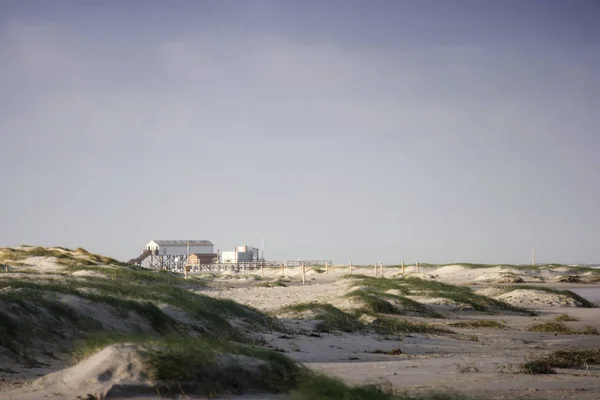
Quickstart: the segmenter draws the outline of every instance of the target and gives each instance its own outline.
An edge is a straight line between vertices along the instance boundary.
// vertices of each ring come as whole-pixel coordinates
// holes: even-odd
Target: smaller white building
[[[189,254],[214,254],[213,248],[214,244],[207,240],[152,240],[146,245],[146,249],[151,251],[155,255],[163,256],[174,255],[179,255],[181,256]]]
[[[227,264],[234,264],[244,262],[249,262],[258,261],[258,249],[248,246],[238,246],[232,251],[224,251],[221,253],[220,262]]]

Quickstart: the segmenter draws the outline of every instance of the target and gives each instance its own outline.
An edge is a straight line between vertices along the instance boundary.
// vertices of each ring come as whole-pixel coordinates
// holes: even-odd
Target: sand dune
[[[156,398],[168,387],[200,398],[212,389],[219,398],[291,398],[318,398],[301,383],[308,378],[303,367],[344,380],[349,391],[353,385],[377,384],[380,388],[420,395],[430,391],[464,393],[476,399],[510,399],[521,397],[545,399],[598,399],[600,368],[589,364],[583,373],[567,370],[551,375],[523,374],[523,362],[566,347],[594,349],[600,346],[598,312],[590,303],[568,291],[549,289],[564,277],[579,276],[579,280],[567,279],[567,284],[591,286],[597,275],[594,271],[561,266],[533,268],[458,265],[406,267],[404,276],[398,267],[385,267],[385,279],[374,279],[374,268],[354,266],[352,278],[346,266],[307,270],[304,285],[300,268],[268,269],[263,274],[241,276],[204,274],[185,280],[175,274],[134,269],[105,257],[61,249],[24,248],[0,251],[0,263],[9,265],[9,273],[0,273],[0,398],[21,399],[106,397],[111,398]]]

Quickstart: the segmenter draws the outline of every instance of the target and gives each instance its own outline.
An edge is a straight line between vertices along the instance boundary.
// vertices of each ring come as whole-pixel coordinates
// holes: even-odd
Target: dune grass
[[[450,326],[460,328],[474,329],[483,328],[487,328],[502,329],[506,327],[502,322],[491,320],[471,320],[467,321],[462,321],[448,324]]]
[[[381,313],[386,314],[403,315],[409,312],[417,313],[427,317],[438,318],[443,318],[443,316],[435,312],[426,306],[404,296],[400,296],[368,289],[357,289],[345,295],[345,297],[361,301],[365,305],[359,310],[363,313],[373,315]]]
[[[362,309],[351,313],[345,312],[329,304],[323,303],[302,303],[293,305],[286,306],[277,311],[278,314],[282,313],[297,314],[298,317],[305,317],[307,312],[312,313],[307,318],[322,321],[317,325],[316,330],[322,332],[331,332],[338,331],[350,333],[355,332],[371,330],[377,333],[387,335],[392,335],[414,333],[427,333],[432,334],[453,333],[446,329],[436,327],[430,324],[413,322],[392,316],[388,316],[376,313],[369,313],[367,314],[375,317],[371,323],[365,323],[361,321],[360,317],[363,313]]]
[[[190,286],[197,285],[201,285],[198,281],[192,280],[186,280],[179,275],[165,270],[152,270],[137,266],[130,265],[113,267],[114,266],[101,266],[95,265],[91,266],[79,264],[67,266],[63,271],[68,274],[80,271],[86,271],[98,273],[114,281],[125,282],[133,284],[157,284],[186,285]]]
[[[406,284],[399,279],[394,279],[378,278],[354,274],[356,275],[346,275],[342,276],[342,280],[343,279],[353,280],[356,284],[356,286],[361,286],[366,287],[372,290],[383,292],[390,290],[396,290],[400,293],[404,295],[410,294],[410,291]]]
[[[304,376],[300,380],[298,385],[291,393],[291,400],[400,400],[467,400],[469,399],[459,394],[449,393],[433,393],[418,395],[401,394],[391,388],[386,388],[380,385],[347,386],[341,379],[325,376],[321,374],[312,373]]]
[[[576,317],[566,314],[562,314],[557,316],[554,318],[554,321],[561,322],[572,322],[579,321],[580,319]]]
[[[16,354],[27,358],[32,351],[36,337],[40,335],[46,339],[57,338],[65,338],[67,333],[75,331],[88,332],[101,329],[102,325],[90,316],[80,314],[73,308],[61,302],[54,296],[30,289],[24,288],[18,291],[0,291],[0,305],[10,308],[10,313],[0,310],[0,344]]]
[[[110,257],[92,253],[84,249],[79,248],[74,251],[64,247],[58,247],[50,248],[29,246],[23,249],[5,248],[0,249],[0,262],[5,262],[9,264],[13,264],[31,257],[51,257],[56,258],[57,265],[68,266],[86,265],[88,266],[102,264],[106,265],[125,266],[128,265]]]
[[[175,332],[196,332],[208,337],[250,342],[254,340],[242,329],[233,325],[230,321],[235,320],[253,327],[253,331],[263,329],[280,329],[280,324],[272,318],[256,310],[229,300],[222,300],[194,293],[183,286],[192,284],[166,273],[141,271],[122,268],[93,267],[98,271],[109,274],[106,278],[93,277],[75,278],[67,275],[59,278],[33,279],[27,276],[0,280],[0,311],[4,312],[0,318],[7,326],[0,331],[0,343],[8,343],[12,350],[23,349],[30,345],[28,339],[32,330],[41,329],[54,338],[64,336],[62,326],[69,327],[71,336],[80,337],[102,328],[93,316],[83,316],[60,300],[61,296],[74,296],[83,300],[108,306],[117,317],[126,318],[133,312],[144,320],[159,334],[169,334]],[[186,312],[191,322],[177,321],[160,309],[158,304],[166,304]],[[165,275],[166,283],[162,283],[161,275]],[[8,320],[14,320],[17,324],[11,324]],[[61,320],[70,322],[62,325]]]
[[[600,365],[600,350],[596,349],[579,350],[573,349],[567,349],[554,352],[550,354],[522,364],[521,367],[521,372],[531,374],[549,374],[556,373],[555,368],[587,368],[588,365]]]
[[[600,335],[599,331],[594,327],[590,326],[586,326],[579,330],[574,329],[569,327],[563,323],[559,322],[546,322],[542,323],[536,324],[528,328],[528,331],[535,332],[541,332],[572,335],[578,334],[585,335]]]
[[[330,304],[313,302],[311,303],[303,303],[286,306],[281,308],[277,313],[285,313],[301,315],[305,313],[312,313],[311,319],[322,321],[317,326],[317,331],[326,332],[340,331],[343,332],[357,332],[366,328],[355,315],[343,311]]]
[[[220,394],[241,394],[248,391],[275,392],[287,392],[298,384],[300,377],[307,374],[306,368],[277,352],[269,350],[221,340],[202,338],[192,338],[180,335],[171,335],[160,337],[137,335],[107,334],[88,338],[78,343],[73,355],[75,362],[86,358],[111,344],[126,343],[139,344],[144,360],[144,366],[150,378],[156,382],[156,388],[159,393],[196,393],[212,396]]]
[[[240,395],[246,393],[279,393],[288,395],[294,400],[467,400],[460,395],[436,393],[416,396],[395,393],[378,385],[348,386],[341,379],[329,377],[311,370],[275,351],[228,342],[178,336],[170,336],[158,338],[138,335],[113,335],[94,336],[78,343],[73,355],[75,362],[86,358],[111,344],[128,343],[138,344],[144,359],[144,366],[150,378],[155,381],[155,389],[160,393],[178,395],[183,391],[188,394],[203,394],[210,397],[222,395]]]
[[[412,322],[401,318],[395,317],[381,316],[372,322],[372,326],[377,333],[387,335],[396,335],[416,333],[427,334],[450,334],[455,332],[444,328],[437,327],[428,323]]]
[[[289,286],[287,285],[283,282],[280,280],[273,280],[275,281],[262,282],[256,285],[256,287],[265,287],[269,288],[276,287],[285,287]]]
[[[343,277],[354,281],[355,285],[367,289],[372,292],[384,293],[385,291],[394,290],[404,296],[410,295],[417,296],[422,296],[434,298],[445,298],[455,302],[469,305],[474,309],[478,311],[496,314],[500,312],[512,312],[524,315],[535,315],[535,313],[520,307],[513,306],[507,303],[484,296],[475,294],[471,288],[464,286],[459,286],[447,284],[440,282],[421,279],[416,277],[409,277],[392,279],[368,277],[363,275],[347,275]]]

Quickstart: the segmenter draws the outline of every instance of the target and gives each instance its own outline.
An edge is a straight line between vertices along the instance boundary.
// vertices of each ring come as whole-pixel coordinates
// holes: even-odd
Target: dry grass
[[[521,365],[521,370],[523,373],[534,374],[549,374],[556,373],[555,368],[586,368],[590,365],[600,365],[600,350],[596,349],[583,350],[567,349],[563,350],[557,351],[545,356],[528,362]]]
[[[554,318],[554,321],[561,322],[572,322],[579,321],[580,319],[576,317],[568,315],[569,314],[562,314],[560,315],[559,315]]]
[[[528,330],[532,332],[540,332],[571,335],[577,334],[586,335],[600,335],[599,331],[594,327],[590,326],[586,326],[579,330],[573,329],[563,323],[559,322],[546,322],[532,325]]]
[[[462,321],[448,324],[450,326],[460,328],[474,329],[483,328],[487,328],[502,329],[506,326],[501,322],[490,320],[471,320],[469,321]]]

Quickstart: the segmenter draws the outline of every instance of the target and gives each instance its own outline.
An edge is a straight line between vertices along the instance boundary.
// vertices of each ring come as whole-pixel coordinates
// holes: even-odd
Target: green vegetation
[[[596,328],[591,326],[586,326],[580,330],[575,330],[569,327],[563,323],[557,322],[546,322],[531,326],[528,330],[532,332],[543,332],[561,334],[571,334],[594,335],[598,335],[600,334]]]
[[[329,304],[319,303],[302,303],[283,307],[277,313],[287,313],[299,316],[306,313],[311,313],[311,319],[322,321],[316,327],[318,331],[325,332],[339,331],[346,332],[355,332],[364,329],[364,325],[360,322],[356,316],[342,311],[335,307]]]
[[[375,386],[351,387],[347,386],[343,381],[337,379],[315,374],[301,381],[297,389],[292,392],[292,400],[311,400],[315,399],[324,400],[388,400],[401,399],[398,397],[390,394]]]
[[[372,290],[380,292],[384,292],[390,290],[396,290],[400,293],[404,295],[410,294],[410,290],[402,279],[396,279],[378,278],[370,277],[363,275],[344,275],[341,279],[347,279],[352,280],[357,284],[354,286],[359,286],[366,287]]]
[[[119,343],[132,343],[140,345],[145,367],[149,377],[157,382],[156,388],[159,393],[200,393],[211,397],[218,394],[240,394],[250,390],[270,392],[286,392],[296,386],[301,376],[306,375],[306,369],[288,358],[277,352],[236,343],[204,338],[193,338],[177,335],[171,335],[158,338],[138,335],[116,335],[112,334],[88,338],[78,345],[74,353],[75,360],[81,360],[109,345]]]
[[[256,285],[256,287],[270,287],[268,288],[277,287],[285,287],[289,286],[280,280],[273,280],[275,281],[262,282]]]
[[[579,318],[566,314],[562,314],[555,317],[554,320],[558,322],[570,322],[579,321]]]
[[[99,273],[105,277],[83,277],[77,278],[67,274],[59,278],[23,277],[0,280],[0,319],[3,323],[0,332],[0,342],[18,354],[31,347],[32,332],[42,332],[47,336],[55,338],[70,337],[78,338],[103,329],[99,321],[90,316],[83,315],[65,303],[66,299],[73,296],[84,301],[103,305],[118,318],[126,318],[132,313],[142,318],[158,334],[168,334],[176,332],[196,332],[204,336],[241,341],[252,341],[245,332],[228,322],[234,320],[259,328],[279,328],[279,324],[273,319],[254,309],[239,304],[231,300],[222,300],[194,293],[188,289],[198,286],[198,281],[185,280],[167,272],[143,270],[139,267],[100,267],[73,266],[65,268],[68,272],[87,270]],[[160,304],[171,306],[185,313],[185,320],[176,320],[159,308]],[[68,324],[60,323],[69,320]]]
[[[102,275],[111,280],[119,282],[126,282],[130,284],[138,284],[143,285],[154,284],[187,285],[198,285],[198,281],[189,281],[174,273],[164,270],[150,270],[142,267],[129,265],[124,267],[102,266],[95,266],[75,265],[64,268],[64,272],[71,274],[78,271],[85,271],[94,272]]]
[[[377,385],[369,385],[354,387],[347,386],[342,380],[313,373],[305,376],[300,382],[297,388],[292,391],[292,400],[313,400],[317,399],[322,400],[467,400],[467,398],[457,394],[445,393],[432,393],[424,395],[416,395],[398,394],[392,389],[386,389]]]
[[[160,393],[169,394],[201,394],[211,397],[223,394],[236,395],[251,392],[290,393],[291,399],[299,400],[465,400],[462,396],[450,394],[432,394],[420,396],[401,395],[377,385],[350,387],[341,380],[316,373],[277,352],[235,343],[199,338],[188,338],[180,336],[168,336],[160,338],[126,335],[103,335],[89,338],[78,345],[73,357],[79,361],[112,344],[125,343],[138,344],[145,368],[150,379],[155,380],[155,390]],[[389,354],[401,354],[399,350]]]
[[[67,248],[61,247],[48,248],[27,246],[22,249],[4,248],[0,249],[0,262],[10,262],[9,264],[15,265],[18,262],[26,259],[30,257],[52,257],[56,258],[59,265],[68,266],[87,265],[87,266],[99,264],[121,266],[127,266],[127,264],[118,261],[112,258],[96,254],[91,253],[84,249],[80,248],[74,251]]]
[[[451,333],[451,331],[442,328],[438,328],[430,324],[422,323],[416,323],[391,316],[387,317],[376,313],[370,314],[375,316],[372,322],[368,324],[361,321],[360,316],[364,313],[360,310],[352,313],[347,313],[329,304],[319,303],[303,303],[283,307],[276,314],[286,313],[300,317],[322,321],[316,326],[316,330],[322,332],[331,332],[335,331],[348,332],[355,332],[370,329],[380,334],[389,335],[395,335],[413,333],[428,333],[432,334],[447,333]]]
[[[479,328],[489,328],[502,329],[506,326],[501,322],[496,321],[492,320],[471,320],[469,321],[462,321],[449,324],[450,326],[460,328],[476,329]]]
[[[372,292],[377,292],[381,294],[387,291],[393,290],[403,295],[424,296],[434,298],[445,298],[453,301],[457,303],[466,304],[478,311],[491,313],[495,313],[508,311],[526,315],[535,315],[535,313],[522,308],[513,306],[507,303],[493,299],[488,297],[475,294],[471,288],[446,284],[439,282],[426,280],[415,277],[409,277],[392,279],[368,277],[363,275],[346,275],[345,278],[355,281],[355,286],[359,286]]]
[[[365,305],[359,311],[364,314],[375,315],[380,313],[387,314],[402,315],[411,312],[421,314],[428,317],[437,318],[443,318],[443,316],[433,311],[424,305],[406,297],[369,289],[357,289],[345,295],[345,297],[358,300]]]
[[[555,368],[587,368],[588,365],[600,365],[600,350],[596,349],[582,350],[567,349],[557,351],[545,356],[529,362],[522,364],[521,369],[522,373],[537,374],[543,374],[556,373]]]
[[[447,329],[437,327],[431,324],[411,322],[400,318],[382,316],[372,322],[372,326],[377,333],[388,335],[391,334],[395,335],[415,333],[428,334],[441,334],[454,333]]]

